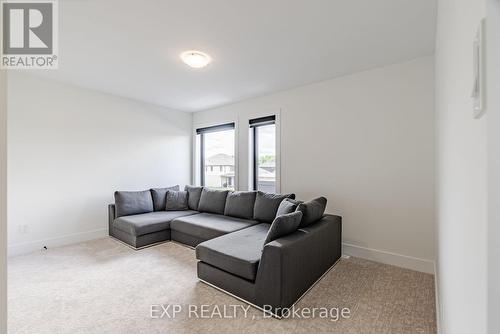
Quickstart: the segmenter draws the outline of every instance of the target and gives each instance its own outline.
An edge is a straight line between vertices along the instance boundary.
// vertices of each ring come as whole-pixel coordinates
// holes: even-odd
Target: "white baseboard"
[[[442,307],[441,302],[439,296],[439,273],[437,269],[437,262],[435,262],[434,265],[434,273],[435,291],[435,295],[436,315],[436,320],[437,334],[445,333],[444,332],[444,331],[441,327],[442,324],[441,320],[442,312]]]
[[[434,261],[403,255],[375,249],[368,248],[347,243],[343,243],[343,254],[392,265],[414,270],[427,273],[434,274]]]
[[[347,243],[343,243],[343,254],[375,261],[401,267],[432,274],[436,273],[434,261],[417,258],[375,249],[368,248]],[[10,257],[41,250],[45,246],[49,248],[62,246],[104,237],[108,236],[108,228],[94,230],[66,235],[52,238],[15,244],[8,246],[8,256]]]
[[[9,245],[8,246],[8,256],[10,257],[18,255],[26,254],[31,252],[43,250],[44,246],[48,248],[57,247],[76,243],[95,239],[102,238],[108,235],[108,228],[99,229],[83,232],[61,236],[53,238],[32,241]]]

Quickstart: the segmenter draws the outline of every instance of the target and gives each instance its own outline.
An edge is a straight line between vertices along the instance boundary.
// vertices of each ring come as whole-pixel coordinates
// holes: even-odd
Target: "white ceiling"
[[[59,70],[53,71],[38,71],[37,74],[73,84],[144,101],[183,111],[197,111],[346,74],[432,54],[434,47],[436,0],[176,0],[140,1],[120,0],[59,0],[60,14]],[[202,70],[194,70],[181,63],[178,56],[183,50],[197,49],[212,55],[214,62]]]

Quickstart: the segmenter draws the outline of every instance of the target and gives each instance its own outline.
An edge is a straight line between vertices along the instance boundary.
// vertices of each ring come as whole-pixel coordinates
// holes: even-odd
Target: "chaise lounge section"
[[[109,235],[137,249],[172,240],[196,249],[198,279],[279,317],[305,293],[337,262],[341,255],[341,217],[325,214],[326,198],[320,198],[307,202],[295,201],[295,194],[271,194],[258,191],[240,192],[187,186],[183,192],[177,187],[159,188],[141,192],[115,192],[115,204],[109,205]]]
[[[300,229],[293,233],[275,240],[261,247],[269,229],[269,224],[261,224],[202,243],[196,247],[196,254],[198,261],[198,277],[205,282],[269,312],[276,316],[280,317],[306,293],[341,257],[341,217],[332,215],[325,215],[321,220],[311,226]]]

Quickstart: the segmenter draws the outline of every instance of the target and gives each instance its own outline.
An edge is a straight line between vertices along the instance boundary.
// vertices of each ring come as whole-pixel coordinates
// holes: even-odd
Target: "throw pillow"
[[[257,193],[254,207],[253,218],[258,221],[268,223],[272,223],[275,217],[279,206],[283,199],[288,198],[294,199],[296,194],[275,194],[258,191]]]
[[[184,190],[188,192],[188,206],[190,210],[198,210],[199,203],[203,187],[198,187],[194,186],[186,185]]]
[[[167,190],[166,201],[166,208],[165,206],[166,211],[173,211],[188,210],[188,195],[187,191],[175,191],[169,190],[168,192]]]
[[[166,195],[168,190],[180,191],[179,190],[179,185],[163,188],[154,188],[150,189],[153,201],[154,209],[154,211],[163,211],[165,210],[166,200]]]
[[[282,201],[278,207],[278,209],[276,215],[276,216],[280,216],[286,214],[291,213],[295,211],[298,205],[298,203],[294,200],[288,199],[289,198],[282,200]]]
[[[300,224],[300,228],[305,227],[317,221],[323,217],[326,207],[327,203],[327,199],[324,197],[320,197],[310,201],[302,203],[298,205],[297,210],[303,213],[302,220]]]
[[[276,217],[272,223],[270,228],[267,234],[264,244],[266,244],[272,241],[292,233],[296,231],[299,225],[302,218],[302,213],[297,211],[295,212],[279,216]]]

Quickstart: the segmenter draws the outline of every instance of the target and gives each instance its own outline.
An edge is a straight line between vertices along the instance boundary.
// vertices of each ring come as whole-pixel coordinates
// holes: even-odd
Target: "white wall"
[[[487,237],[486,130],[487,115],[479,120],[472,119],[472,106],[470,95],[472,84],[472,41],[480,20],[485,14],[485,0],[439,0],[436,48],[436,102],[437,124],[437,189],[438,267],[437,273],[442,333],[486,333],[486,283]]]
[[[7,240],[7,183],[7,98],[7,72],[3,70],[0,70],[0,334],[7,333],[7,264],[6,260]]]
[[[500,319],[499,315],[500,303],[500,204],[500,93],[500,1],[496,0],[488,0],[487,5],[487,82],[487,101],[488,123],[487,127],[488,155],[488,209],[489,213],[488,222],[488,297],[488,333],[500,333]]]
[[[296,192],[298,198],[306,200],[324,194],[329,200],[327,212],[343,215],[343,239],[346,244],[345,252],[432,273],[434,264],[434,127],[433,104],[433,57],[426,57],[405,63],[372,70],[241,102],[212,110],[194,113],[194,127],[239,119],[239,189],[245,189],[248,182],[248,118],[281,110],[281,192]]]
[[[44,245],[51,246],[107,235],[107,203],[113,203],[113,190],[140,190],[148,188],[190,183],[192,115],[105,94],[45,80],[15,72],[9,75],[8,100],[8,169],[8,187],[9,255],[40,248]],[[27,233],[21,233],[23,224],[27,226]]]

